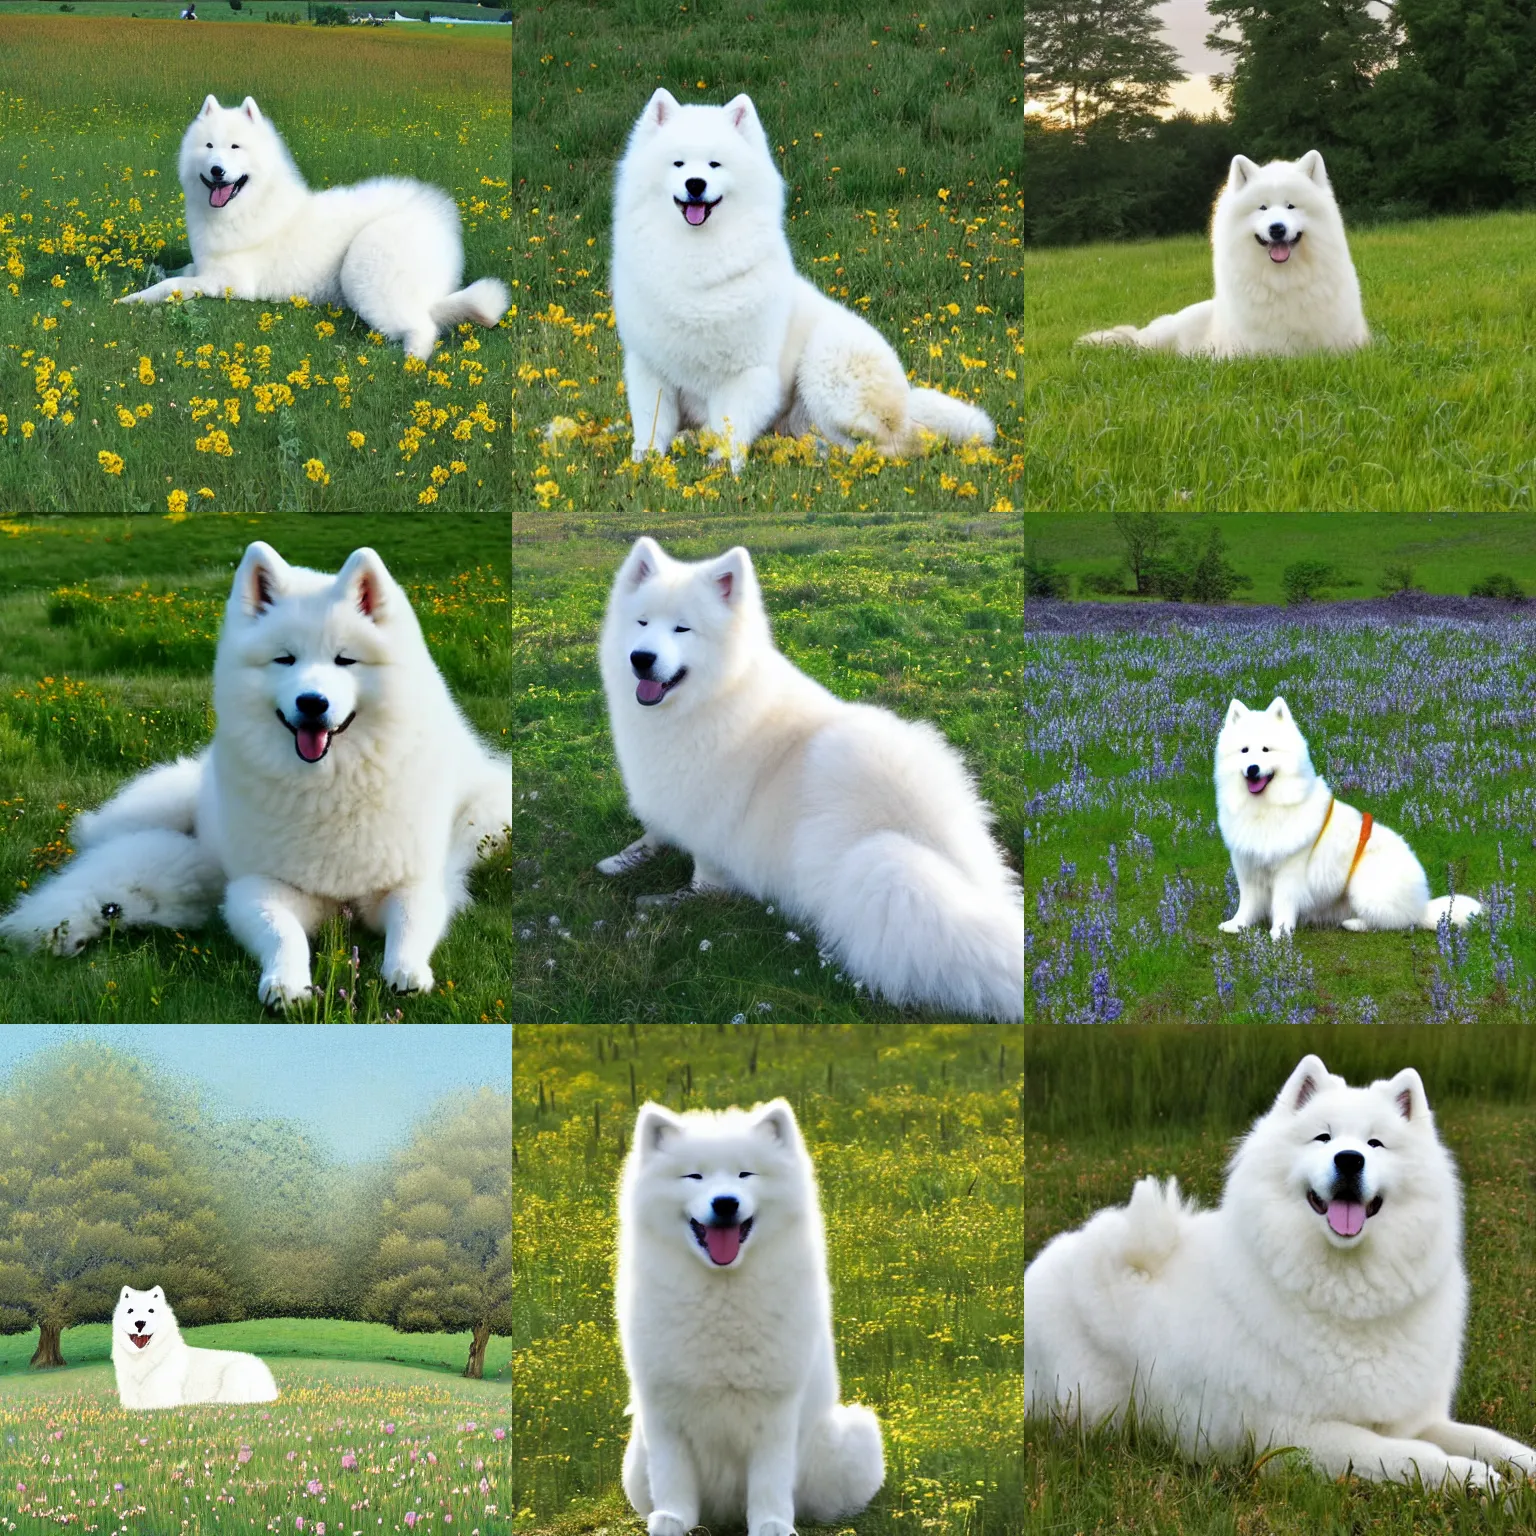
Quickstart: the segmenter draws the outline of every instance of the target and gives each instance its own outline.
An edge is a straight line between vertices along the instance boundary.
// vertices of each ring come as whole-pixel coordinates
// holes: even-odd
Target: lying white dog
[[[254,1403],[275,1401],[280,1394],[268,1366],[253,1354],[191,1347],[183,1340],[173,1310],[160,1286],[141,1292],[124,1286],[114,1312],[111,1352],[121,1404],[125,1409],[161,1409],[202,1402]]]

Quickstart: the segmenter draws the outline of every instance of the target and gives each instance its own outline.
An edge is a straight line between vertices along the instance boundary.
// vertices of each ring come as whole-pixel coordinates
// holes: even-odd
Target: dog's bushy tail
[[[509,290],[499,279],[482,278],[434,303],[430,309],[431,318],[441,327],[452,327],[466,320],[488,327],[496,326],[510,305]]]
[[[976,440],[985,445],[993,443],[996,433],[993,421],[985,411],[953,396],[929,388],[915,388],[910,391],[908,410],[912,425],[956,444]]]
[[[847,970],[877,993],[898,1004],[921,1004],[969,1017],[1012,1023],[1023,1019],[1024,962],[1022,900],[1017,885],[1002,877],[991,887],[981,886],[948,858],[898,831],[880,830],[862,838],[840,859],[826,891],[827,910],[816,915]]]
[[[1130,1202],[1124,1211],[1120,1240],[1111,1256],[1117,1269],[1131,1269],[1151,1278],[1161,1271],[1178,1246],[1184,1218],[1193,1213],[1193,1206],[1183,1201],[1176,1178],[1169,1178],[1165,1184],[1148,1175],[1135,1184]]]
[[[818,1425],[808,1444],[798,1473],[794,1504],[797,1520],[824,1522],[839,1521],[861,1512],[884,1482],[883,1448],[878,1420],[870,1409],[860,1404],[833,1405]]]
[[[1471,897],[1459,894],[1431,899],[1426,905],[1419,926],[1430,931],[1437,930],[1441,917],[1448,913],[1451,923],[1456,926],[1463,926],[1471,919],[1482,913],[1483,905]]]

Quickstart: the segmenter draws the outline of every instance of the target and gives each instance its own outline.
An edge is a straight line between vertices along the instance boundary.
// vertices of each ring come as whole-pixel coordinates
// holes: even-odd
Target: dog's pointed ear
[[[1265,712],[1269,717],[1283,724],[1292,724],[1292,717],[1287,703],[1283,696],[1276,696],[1270,703]]]
[[[1406,1122],[1420,1122],[1428,1116],[1429,1108],[1426,1092],[1420,1076],[1416,1069],[1410,1067],[1403,1069],[1391,1079],[1374,1086],[1384,1091],[1393,1102],[1396,1111]]]
[[[1323,158],[1318,150],[1314,149],[1305,153],[1297,163],[1297,168],[1317,185],[1327,188],[1329,184]]]
[[[739,607],[744,594],[755,578],[750,554],[743,546],[734,546],[710,565],[710,577],[721,600],[729,607]]]
[[[206,97],[198,116],[205,117],[220,109],[220,104],[216,96],[210,93]]]
[[[754,104],[749,95],[742,93],[735,97],[725,105],[724,109],[732,126],[744,137],[754,141],[762,141],[765,137]]]
[[[258,617],[270,608],[284,588],[290,567],[269,544],[258,540],[249,545],[236,572],[230,600],[247,617]]]
[[[1250,713],[1245,703],[1234,697],[1230,702],[1225,721],[1225,725],[1230,726]]]
[[[253,123],[258,123],[262,121],[262,114],[254,98],[248,95],[242,103],[241,109],[246,118]]]
[[[642,1159],[665,1150],[671,1141],[682,1134],[683,1126],[680,1118],[664,1106],[654,1102],[648,1102],[641,1106],[635,1121],[633,1144]]]
[[[619,573],[620,582],[631,591],[658,574],[668,558],[657,542],[649,536],[642,535],[636,539]]]
[[[1234,156],[1230,165],[1228,183],[1229,188],[1235,191],[1240,189],[1251,179],[1259,174],[1261,168],[1253,161],[1240,154]]]
[[[752,1128],[754,1132],[763,1136],[782,1146],[792,1147],[800,1143],[799,1131],[792,1107],[787,1099],[781,1097],[757,1107],[753,1113]]]
[[[1326,1085],[1329,1077],[1328,1069],[1316,1054],[1307,1054],[1293,1071],[1276,1100],[1276,1106],[1295,1114],[1319,1091]]]
[[[649,128],[658,128],[666,123],[681,110],[679,102],[669,91],[662,87],[658,87],[648,102],[641,119],[642,123]]]
[[[371,547],[361,547],[350,555],[337,576],[336,583],[358,613],[376,623],[389,617],[393,596],[397,589],[381,558]]]

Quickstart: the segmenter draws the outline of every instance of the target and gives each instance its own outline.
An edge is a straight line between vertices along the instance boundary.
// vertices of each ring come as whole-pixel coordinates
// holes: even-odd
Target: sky
[[[1208,74],[1229,68],[1231,58],[1208,49],[1204,40],[1215,22],[1206,10],[1204,0],[1167,0],[1157,9],[1164,26],[1165,35],[1179,53],[1181,64],[1191,78],[1174,86],[1170,92],[1170,106],[1204,116],[1223,105],[1208,83]]]
[[[195,1081],[207,1091],[212,1112],[233,1117],[279,1117],[298,1120],[343,1162],[362,1161],[386,1153],[405,1141],[414,1122],[439,1098],[456,1090],[486,1086],[511,1091],[511,1025],[400,1025],[320,1026],[260,1025],[33,1026],[13,1025],[0,1028],[0,1088],[13,1065],[72,1037],[94,1040]]]

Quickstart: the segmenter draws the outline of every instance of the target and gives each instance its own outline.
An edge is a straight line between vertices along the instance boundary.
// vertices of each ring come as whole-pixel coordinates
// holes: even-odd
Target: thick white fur
[[[1297,1066],[1269,1112],[1259,1119],[1232,1157],[1221,1205],[1206,1212],[1181,1199],[1176,1180],[1140,1179],[1127,1206],[1102,1210],[1078,1230],[1055,1237],[1032,1261],[1025,1273],[1026,1411],[1097,1422],[1118,1418],[1133,1399],[1192,1455],[1228,1452],[1298,1446],[1326,1476],[1497,1487],[1496,1463],[1526,1476],[1536,1475],[1536,1452],[1506,1436],[1451,1419],[1467,1309],[1459,1187],[1451,1157],[1439,1141],[1419,1075],[1412,1067],[1367,1088],[1350,1088],[1311,1054]],[[1361,1201],[1382,1200],[1354,1237],[1339,1236],[1307,1200],[1310,1189],[1326,1204],[1339,1176],[1338,1155],[1358,1155]]]
[[[160,1286],[142,1292],[124,1286],[114,1312],[111,1353],[122,1407],[135,1410],[170,1408],[193,1403],[262,1403],[276,1400],[280,1394],[268,1366],[254,1354],[189,1347],[184,1341],[173,1310]],[[142,1346],[134,1344],[133,1337],[149,1338]]]
[[[774,902],[811,923],[851,974],[888,999],[973,1017],[1018,1021],[1023,1011],[1023,942],[1021,890],[989,832],[990,814],[958,754],[930,724],[904,721],[883,708],[843,702],[794,667],[774,646],[750,555],[740,546],[716,559],[691,564],[670,559],[651,538],[641,537],[614,581],[601,640],[601,665],[615,747],[632,810],[645,827],[644,837],[597,867],[608,875],[622,873],[666,843],[689,852],[695,861],[692,891],[727,888]],[[640,704],[632,657],[654,653],[656,679],[686,675],[657,705]]]
[[[1275,161],[1261,167],[1239,154],[1232,160],[1228,179],[1214,207],[1210,233],[1213,250],[1215,297],[1157,318],[1141,329],[1128,325],[1088,333],[1079,340],[1089,344],[1118,344],[1221,357],[1249,355],[1295,355],[1317,351],[1347,351],[1366,345],[1370,339],[1343,224],[1320,154],[1314,149],[1295,162]],[[1274,235],[1291,254],[1284,262],[1274,262],[1268,251]]]
[[[632,1429],[623,1469],[624,1490],[652,1536],[682,1536],[702,1520],[711,1527],[746,1520],[748,1536],[791,1536],[794,1521],[841,1521],[862,1511],[884,1480],[880,1422],[867,1406],[840,1403],[823,1229],[813,1168],[788,1101],[779,1099],[752,1109],[674,1114],[655,1102],[641,1106],[620,1187],[616,1311],[631,1394]],[[711,1226],[724,1199],[737,1222],[753,1224],[730,1264],[717,1265],[695,1238],[691,1221]]]
[[[1464,895],[1430,899],[1426,873],[1404,839],[1376,819],[1352,879],[1349,875],[1362,824],[1362,812],[1337,800],[1329,817],[1330,789],[1311,764],[1308,747],[1283,698],[1277,697],[1262,713],[1232,699],[1216,748],[1215,776],[1218,822],[1239,886],[1238,912],[1219,927],[1230,934],[1268,919],[1273,938],[1292,931],[1299,922],[1357,930],[1436,929],[1443,914],[1459,926],[1482,911],[1482,904]],[[1260,766],[1259,783],[1272,773],[1261,793],[1250,793],[1245,775],[1250,763]]]
[[[659,88],[636,123],[616,177],[612,269],[614,313],[622,345],[636,461],[652,450],[665,454],[682,427],[705,427],[728,445],[732,468],[740,473],[752,441],[772,427],[797,436],[812,430],[844,448],[866,440],[888,456],[921,452],[925,432],[954,441],[994,439],[994,424],[982,410],[938,391],[911,388],[894,350],[870,324],[796,275],[784,228],[784,189],[752,101],[742,94],[723,106],[683,105]],[[688,200],[690,179],[704,183],[703,201],[715,204],[703,225],[691,226],[675,199]]]
[[[430,357],[439,331],[467,320],[493,327],[508,308],[509,292],[501,281],[485,277],[461,289],[463,255],[458,208],[446,191],[415,180],[390,176],[314,192],[306,185],[276,129],[248,96],[239,108],[223,108],[211,94],[183,137],[179,162],[193,262],[179,274],[123,298],[120,302],[160,303],[177,292],[185,296],[230,294],[238,299],[278,301],[297,295],[316,303],[347,304],[368,324],[420,358]],[[226,205],[213,208],[203,177],[217,166],[227,181],[250,178]]]
[[[215,664],[216,734],[203,754],[149,771],[75,824],[78,856],[0,919],[0,934],[76,954],[111,921],[178,927],[204,922],[221,896],[228,926],[261,962],[260,998],[276,1008],[299,999],[311,985],[308,937],[344,901],[385,936],[383,980],[398,991],[431,990],[430,958],[452,915],[468,902],[467,875],[480,858],[504,841],[510,822],[510,765],[484,747],[458,710],[427,648],[408,599],[371,548],[355,551],[336,575],[288,565],[269,545],[250,544],[234,578]],[[333,734],[319,761],[304,761],[289,723],[303,720],[296,700],[318,695]]]

